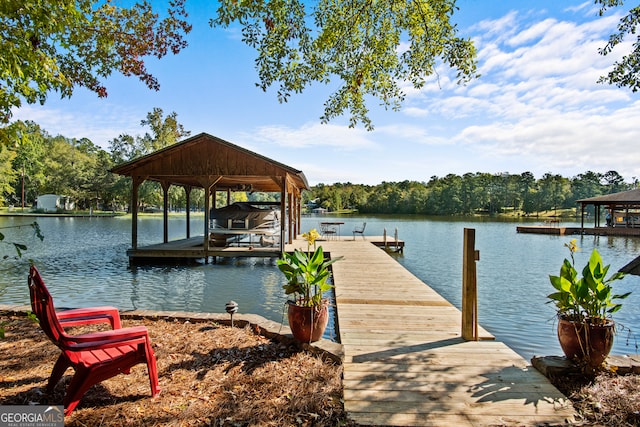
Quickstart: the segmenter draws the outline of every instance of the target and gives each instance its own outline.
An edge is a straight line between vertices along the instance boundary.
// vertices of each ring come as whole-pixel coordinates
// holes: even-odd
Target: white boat
[[[223,247],[233,244],[247,244],[251,246],[255,244],[262,246],[278,246],[280,229],[280,202],[237,202],[219,209],[210,209],[210,240],[214,246]]]

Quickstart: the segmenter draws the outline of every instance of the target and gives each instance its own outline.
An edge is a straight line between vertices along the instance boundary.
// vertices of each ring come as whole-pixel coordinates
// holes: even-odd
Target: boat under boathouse
[[[202,133],[148,155],[114,167],[111,172],[132,178],[130,210],[132,215],[131,247],[127,252],[131,263],[177,259],[241,256],[279,256],[284,245],[292,242],[300,232],[301,214],[301,192],[310,188],[303,172],[206,133]],[[168,193],[171,186],[183,187],[186,197],[186,205],[190,207],[190,193],[195,188],[204,188],[205,198],[204,220],[201,234],[192,237],[190,227],[190,210],[186,209],[185,238],[170,242],[168,238]],[[146,181],[154,181],[159,183],[163,191],[163,234],[161,243],[142,247],[138,247],[138,222],[139,188]],[[273,202],[245,202],[241,204],[230,205],[232,192],[260,193],[274,193]],[[227,206],[217,210],[216,198],[226,195]]]

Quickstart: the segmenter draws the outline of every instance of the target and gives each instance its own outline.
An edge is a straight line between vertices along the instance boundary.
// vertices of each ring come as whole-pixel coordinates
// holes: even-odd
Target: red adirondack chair
[[[65,415],[69,415],[76,407],[87,390],[94,385],[121,373],[129,373],[130,368],[140,363],[147,363],[152,396],[156,396],[160,392],[157,373],[156,361],[147,330],[144,326],[121,328],[118,311],[113,307],[97,307],[64,311],[56,313],[52,299],[36,267],[32,265],[29,276],[29,285],[33,312],[38,317],[41,328],[54,344],[62,351],[53,368],[46,390],[51,393],[58,382],[69,367],[74,367],[75,373],[68,386],[64,399]],[[109,322],[115,329],[73,336],[66,333],[63,327],[86,324]]]

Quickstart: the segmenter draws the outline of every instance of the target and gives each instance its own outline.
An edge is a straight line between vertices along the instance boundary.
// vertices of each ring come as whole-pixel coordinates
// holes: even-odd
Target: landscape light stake
[[[230,300],[232,301],[227,302],[225,308],[227,313],[229,313],[231,318],[231,327],[235,326],[234,325],[233,320],[233,314],[237,312],[238,310],[238,304],[234,301]]]

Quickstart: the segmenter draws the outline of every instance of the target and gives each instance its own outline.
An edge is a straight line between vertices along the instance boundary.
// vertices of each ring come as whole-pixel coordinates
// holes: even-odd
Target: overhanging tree
[[[607,55],[613,51],[615,47],[624,41],[627,36],[636,37],[632,45],[632,51],[626,55],[620,60],[614,63],[613,69],[605,76],[602,76],[599,81],[611,84],[615,84],[619,87],[629,87],[634,93],[640,89],[640,34],[638,31],[640,24],[640,5],[630,9],[620,20],[616,32],[610,35],[607,45],[599,51],[603,55]],[[595,0],[597,4],[601,4],[600,14],[603,15],[608,8],[622,6],[625,0]]]
[[[326,122],[349,111],[351,127],[361,122],[370,130],[372,126],[366,102],[368,97],[377,98],[385,108],[399,109],[404,99],[403,84],[408,81],[416,88],[421,88],[430,76],[437,75],[439,65],[445,64],[456,70],[458,83],[463,83],[476,76],[476,50],[471,40],[458,37],[458,29],[451,19],[456,8],[454,0],[320,0],[312,3],[301,0],[221,0],[216,17],[210,21],[212,25],[225,27],[238,23],[242,28],[243,42],[257,50],[256,66],[260,81],[258,86],[264,90],[278,84],[277,98],[284,103],[292,93],[299,93],[314,82],[340,81],[339,86],[324,104],[324,114],[320,120]]]
[[[118,6],[115,1],[87,0],[3,0],[0,4],[0,120],[7,122],[11,116],[11,109],[20,106],[24,100],[28,103],[44,103],[50,92],[58,92],[64,97],[70,97],[77,86],[82,86],[102,97],[107,96],[107,89],[102,81],[116,70],[126,76],[136,76],[150,88],[156,90],[160,87],[157,80],[145,67],[145,58],[151,56],[161,58],[170,52],[176,54],[186,46],[185,36],[192,28],[184,19],[187,15],[184,5],[185,0],[171,0],[165,17],[161,19],[150,3],[145,0],[126,7]]]

